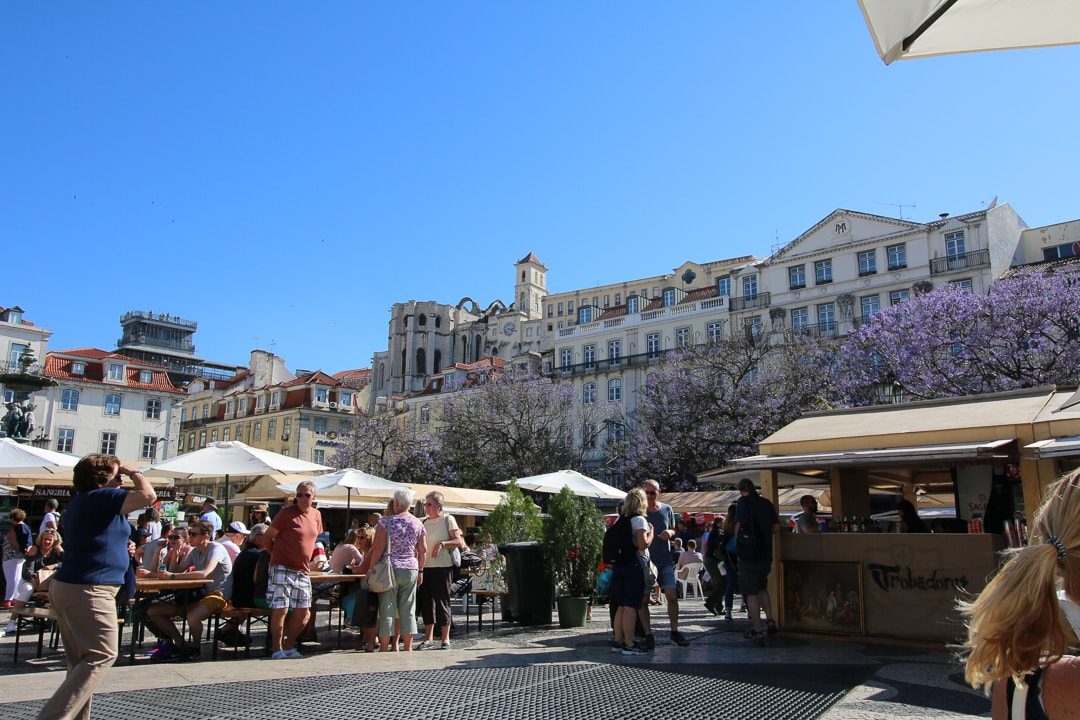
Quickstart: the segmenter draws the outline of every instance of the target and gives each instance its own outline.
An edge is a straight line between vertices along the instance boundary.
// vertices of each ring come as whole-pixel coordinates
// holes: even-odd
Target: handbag
[[[47,592],[52,579],[59,568],[57,564],[52,565],[43,567],[35,572],[33,578],[33,585],[36,592]]]
[[[606,567],[598,574],[594,589],[594,594],[598,597],[607,597],[609,592],[614,570],[610,567]]]
[[[369,590],[376,593],[387,592],[395,587],[393,571],[391,560],[391,540],[390,521],[385,526],[387,542],[386,552],[382,558],[372,566],[367,576],[367,582]]]
[[[657,566],[650,560],[642,557],[642,563],[645,585],[647,591],[650,591],[657,582],[658,574]]]
[[[450,558],[454,567],[460,568],[462,558],[460,548],[455,547],[450,550]],[[446,516],[447,533],[448,537],[451,535],[450,529],[449,516]]]

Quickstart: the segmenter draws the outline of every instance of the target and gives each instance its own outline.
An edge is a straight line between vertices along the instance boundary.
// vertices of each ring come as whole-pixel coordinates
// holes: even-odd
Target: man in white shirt
[[[45,507],[46,512],[39,526],[38,534],[47,529],[59,530],[59,522],[60,516],[57,511],[58,507],[58,501],[54,498],[50,498],[46,500]]]
[[[232,521],[227,529],[225,529],[223,537],[218,541],[226,550],[234,563],[241,550],[242,545],[248,539],[249,531],[245,524],[241,521]]]

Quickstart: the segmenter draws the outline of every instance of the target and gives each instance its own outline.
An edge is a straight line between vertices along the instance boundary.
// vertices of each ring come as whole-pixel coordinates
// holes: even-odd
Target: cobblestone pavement
[[[112,669],[94,704],[94,720],[142,717],[158,720],[189,719],[194,708],[205,718],[292,716],[390,718],[528,718],[553,715],[570,718],[680,718],[705,712],[705,717],[855,720],[907,717],[964,718],[989,716],[989,701],[963,684],[960,666],[943,650],[780,633],[767,648],[756,647],[742,637],[748,623],[744,616],[728,623],[706,613],[693,600],[683,604],[682,629],[691,643],[685,649],[670,642],[664,608],[653,609],[658,648],[647,657],[626,657],[609,653],[606,609],[600,608],[586,629],[505,626],[455,637],[452,650],[379,655],[305,645],[304,660],[272,661],[259,657],[154,666],[142,656],[133,667],[123,662]],[[37,660],[35,642],[21,648],[18,667],[11,667],[12,638],[0,639],[0,699],[0,719],[32,718],[62,678],[62,657],[49,649]],[[344,646],[349,649],[356,639],[347,631]],[[337,639],[320,629],[324,639]]]

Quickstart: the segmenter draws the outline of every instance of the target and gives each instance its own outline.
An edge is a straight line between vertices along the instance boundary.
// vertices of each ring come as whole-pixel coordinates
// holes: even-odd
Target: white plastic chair
[[[676,578],[682,589],[682,594],[684,599],[689,597],[689,588],[692,587],[696,588],[696,598],[703,598],[704,594],[700,580],[700,575],[704,568],[703,563],[690,563],[678,570]]]

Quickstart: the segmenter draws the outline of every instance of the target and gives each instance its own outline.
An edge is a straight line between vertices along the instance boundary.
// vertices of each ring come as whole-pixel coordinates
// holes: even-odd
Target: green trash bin
[[[554,590],[545,563],[541,544],[537,542],[518,542],[500,545],[499,550],[507,559],[506,576],[508,593],[503,599],[503,621],[516,622],[526,626],[552,624],[552,609]]]

